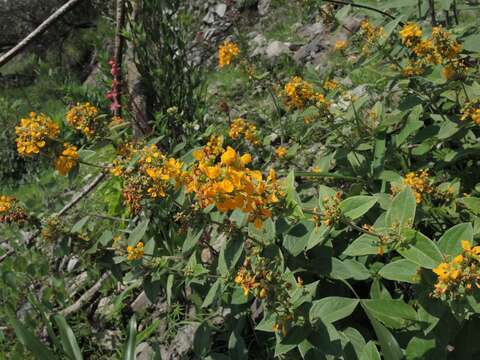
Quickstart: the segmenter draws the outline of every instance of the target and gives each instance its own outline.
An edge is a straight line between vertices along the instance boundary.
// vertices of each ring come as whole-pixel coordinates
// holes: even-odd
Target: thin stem
[[[361,8],[373,11],[383,15],[395,21],[395,17],[392,15],[380,10],[370,6],[361,4],[356,4],[351,2],[347,2],[336,0],[325,0],[323,1],[327,2],[340,5],[349,5],[353,7]]]

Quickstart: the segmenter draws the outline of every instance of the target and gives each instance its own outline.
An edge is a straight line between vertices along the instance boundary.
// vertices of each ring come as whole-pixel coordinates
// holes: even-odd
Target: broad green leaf
[[[417,264],[405,259],[394,261],[387,264],[379,271],[379,275],[386,279],[391,280],[412,283],[418,283],[420,279],[417,273],[419,268]]]
[[[422,339],[417,337],[413,337],[409,342],[406,348],[406,360],[416,360],[425,359],[429,357],[429,353],[436,348],[436,343],[435,339]]]
[[[458,202],[464,206],[474,214],[478,216],[479,214],[480,216],[480,198],[476,197],[474,197],[468,196],[470,197],[465,197],[457,199],[457,203]]]
[[[344,216],[353,220],[354,220],[362,216],[376,204],[377,199],[373,196],[358,195],[360,196],[354,196],[346,199],[341,202],[339,206]]]
[[[368,300],[362,300],[362,303],[376,319],[384,323],[387,327],[398,328],[405,326],[411,322],[417,320],[417,314],[412,307],[401,300],[385,299],[372,299]]]
[[[462,251],[461,242],[462,240],[466,240],[472,242],[473,238],[473,227],[471,223],[462,223],[457,225],[456,225],[446,231],[439,240],[438,246],[444,255],[448,255],[453,256],[458,255]]]
[[[357,261],[352,259],[347,259],[343,261],[336,258],[332,258],[332,268],[330,274],[331,277],[335,279],[343,279],[343,280],[352,278],[356,280],[364,280],[369,279],[371,275],[367,268],[364,265]]]
[[[205,308],[211,305],[215,299],[219,290],[221,284],[221,280],[220,278],[216,280],[210,288],[203,302],[202,307]]]
[[[299,255],[305,249],[311,235],[312,231],[315,231],[313,222],[309,221],[302,221],[293,227],[286,235],[283,241],[283,247],[288,251],[294,256]]]
[[[414,195],[410,187],[405,187],[402,191],[395,196],[393,200],[390,208],[386,214],[386,225],[389,227],[397,228],[401,230],[406,227],[410,227],[413,223],[415,217],[416,205],[416,200]]]
[[[246,347],[245,342],[243,338],[240,333],[236,331],[232,331],[228,343],[228,348],[230,355],[230,359],[235,360],[244,360],[248,359],[248,351]]]
[[[331,297],[327,297],[313,302],[309,314],[309,318],[312,323],[320,320],[326,323],[334,322],[342,319],[352,314],[359,302],[359,300],[349,298],[333,296]]]
[[[443,261],[443,255],[435,243],[427,237],[421,233],[412,229],[407,229],[403,234],[405,237],[406,247],[397,250],[403,257],[426,269],[432,269],[438,265],[439,263]]]
[[[462,48],[468,51],[475,52],[480,52],[480,34],[475,33],[477,34],[471,35],[469,36],[464,39],[462,44]]]
[[[373,327],[376,334],[382,350],[382,354],[385,360],[399,360],[403,359],[403,352],[395,338],[388,329],[383,326],[380,322],[376,320],[372,313],[364,305],[363,307]]]
[[[80,349],[74,334],[71,328],[68,324],[64,317],[60,315],[55,315],[54,319],[58,326],[60,333],[61,340],[64,351],[71,360],[84,360]]]
[[[349,5],[342,7],[342,8],[335,12],[335,17],[339,23],[342,23],[351,11],[351,5]]]
[[[187,234],[187,235],[183,244],[182,251],[184,254],[187,253],[193,249],[202,235],[204,229],[199,227],[200,228],[189,228]]]
[[[226,244],[221,248],[218,262],[218,266],[217,271],[223,276],[227,276],[234,267],[240,258],[243,251],[244,243],[243,239],[239,238],[233,238],[226,242]]]
[[[210,350],[211,340],[211,329],[206,322],[203,322],[197,329],[195,333],[193,344],[193,350],[198,356],[202,357],[208,354]]]
[[[172,291],[174,280],[174,276],[173,274],[169,274],[167,278],[166,288],[167,302],[168,306],[172,305],[171,304],[172,295]]]
[[[13,327],[16,335],[19,341],[34,355],[37,360],[51,360],[56,358],[49,348],[45,345],[28,329],[12,315],[10,315],[9,320]]]
[[[363,234],[355,240],[347,247],[343,253],[343,255],[348,256],[355,256],[374,255],[378,254],[378,248],[379,250],[378,242],[378,238],[374,236],[366,234]]]
[[[72,233],[77,233],[81,231],[90,218],[90,216],[85,216],[74,224],[71,230]]]
[[[128,244],[132,246],[136,245],[139,241],[141,241],[146,232],[148,228],[149,220],[143,220],[145,221],[140,222],[132,231],[129,236],[128,243]]]
[[[366,345],[365,339],[362,335],[357,329],[352,327],[349,327],[345,329],[339,334],[345,336],[353,347],[355,351],[357,357],[359,357],[361,354]]]
[[[295,217],[300,219],[304,217],[304,216],[300,199],[295,189],[295,173],[292,169],[289,174],[285,180],[285,198],[287,206],[292,210],[292,215]]]
[[[135,315],[133,315],[130,320],[128,326],[128,336],[124,348],[122,360],[136,360],[136,351],[135,353],[136,346],[137,324]]]
[[[369,341],[365,346],[359,359],[360,360],[381,360],[381,358],[377,348],[374,342],[373,341]]]

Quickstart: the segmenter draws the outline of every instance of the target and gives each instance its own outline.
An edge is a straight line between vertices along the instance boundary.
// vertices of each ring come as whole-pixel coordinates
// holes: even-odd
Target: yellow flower
[[[470,251],[472,247],[471,243],[467,240],[463,240],[462,239],[461,244],[463,250],[468,252],[469,251]]]
[[[76,165],[79,158],[79,154],[77,152],[77,147],[67,143],[64,144],[64,149],[55,161],[54,165],[57,171],[62,175],[67,175]]]
[[[127,259],[130,260],[137,260],[143,258],[144,254],[144,246],[143,242],[139,242],[135,245],[137,246],[128,246],[127,249]]]
[[[275,154],[276,154],[278,158],[283,158],[287,153],[287,149],[285,147],[281,146],[275,149]]]
[[[411,22],[409,22],[403,26],[399,33],[402,43],[408,47],[410,47],[416,44],[420,39],[422,35],[422,31],[418,24]]]
[[[229,165],[233,163],[236,160],[237,156],[237,155],[234,149],[229,146],[225,152],[221,155],[221,163],[225,165]]]
[[[97,108],[88,102],[84,103],[78,103],[69,110],[66,115],[66,120],[67,124],[68,124],[81,132],[89,138],[93,137],[97,131],[101,130],[100,127],[101,124],[97,121],[97,116],[98,112]]]
[[[335,43],[334,49],[337,50],[342,50],[346,48],[347,46],[347,41],[345,40],[337,40]]]
[[[9,196],[4,195],[0,195],[0,213],[5,212],[7,212],[12,206],[12,205],[14,198]]]
[[[231,65],[232,62],[235,57],[239,54],[240,50],[238,46],[233,42],[229,41],[225,41],[219,48],[218,52],[219,60],[219,67],[222,68],[226,66],[227,65]]]
[[[27,118],[21,118],[19,125],[15,128],[16,134],[16,140],[17,150],[20,156],[31,156],[39,153],[47,144],[48,140],[54,140],[58,137],[60,130],[57,124],[54,123],[52,119],[43,114],[38,115],[32,111]]]

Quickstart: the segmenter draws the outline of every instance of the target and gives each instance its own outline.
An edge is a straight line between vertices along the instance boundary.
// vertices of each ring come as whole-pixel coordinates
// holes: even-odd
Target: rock
[[[319,53],[325,50],[324,43],[325,45],[325,40],[323,35],[317,35],[308,43],[298,49],[294,54],[293,59],[299,64],[303,64],[308,62],[312,62],[312,59],[316,58]]]
[[[217,4],[214,9],[215,12],[218,16],[223,17],[224,17],[227,9],[227,5],[225,4]]]
[[[290,53],[289,44],[281,42],[276,40],[276,41],[271,42],[267,47],[265,51],[267,58],[271,60],[275,59],[284,54],[288,54]]]
[[[215,21],[215,17],[213,12],[209,11],[204,17],[202,20],[205,23],[209,25],[213,24]]]
[[[67,272],[71,272],[76,269],[80,265],[80,261],[79,257],[75,256],[74,256],[68,261],[67,268]]]
[[[136,353],[136,359],[139,360],[150,360],[154,354],[155,353],[153,349],[148,343],[144,342],[138,344],[135,351]]]
[[[172,346],[173,346],[177,355],[181,358],[187,354],[193,347],[193,342],[195,333],[199,325],[198,323],[194,323],[196,324],[191,324],[184,326],[178,330],[177,334],[172,342]]]
[[[148,298],[145,292],[146,291],[142,291],[134,301],[131,305],[133,312],[138,313],[144,313],[150,305],[152,305],[151,301]]]
[[[113,296],[111,296],[107,297],[101,298],[97,306],[97,308],[94,314],[94,317],[98,319],[102,318],[106,318],[112,313],[114,309],[114,305],[112,301]]]
[[[91,87],[95,87],[101,82],[100,77],[101,71],[100,66],[99,64],[95,64],[92,69],[92,70],[83,83],[84,86]]]
[[[312,24],[303,26],[299,28],[298,33],[301,36],[306,38],[311,39],[320,34],[325,34],[327,33],[327,29],[323,22],[319,22]]]
[[[121,341],[122,334],[120,330],[111,330],[107,329],[97,335],[98,343],[101,347],[108,351],[111,351],[122,346]]]
[[[71,298],[72,297],[80,290],[85,286],[88,281],[88,275],[87,271],[84,271],[74,278],[72,282],[67,286],[67,291]]]
[[[252,49],[250,55],[252,57],[265,54],[266,44],[267,44],[267,40],[264,35],[256,33],[258,34],[252,38],[249,42],[249,49]]]
[[[267,15],[270,9],[271,4],[271,0],[259,0],[258,3],[257,7],[259,15],[263,16]]]

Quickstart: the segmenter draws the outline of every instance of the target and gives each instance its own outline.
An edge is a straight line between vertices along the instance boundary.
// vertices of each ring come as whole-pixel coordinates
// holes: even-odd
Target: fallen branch
[[[6,53],[0,57],[0,67],[4,65],[21,52],[37,38],[42,34],[63,16],[75,6],[83,0],[70,0],[58,9],[32,32],[21,41],[14,47]]]
[[[89,289],[73,304],[59,312],[62,316],[67,317],[81,309],[85,304],[87,304],[100,289],[104,282],[104,281],[108,279],[110,275],[109,271],[105,272],[101,278]]]

